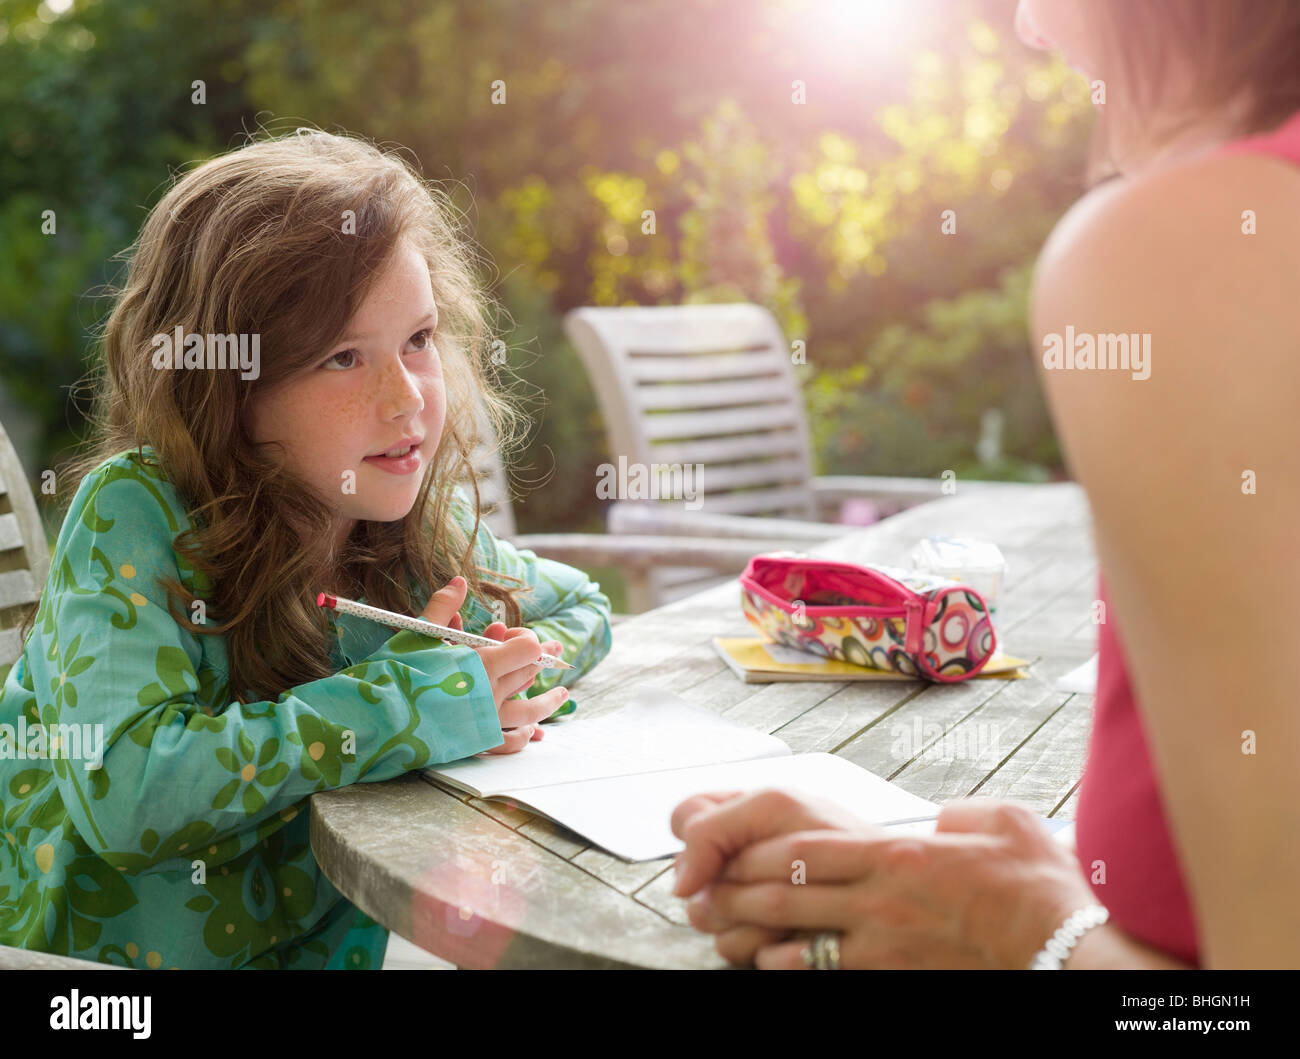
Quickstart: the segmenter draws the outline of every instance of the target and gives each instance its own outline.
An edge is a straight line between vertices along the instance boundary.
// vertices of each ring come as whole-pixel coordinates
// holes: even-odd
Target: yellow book
[[[764,683],[790,681],[905,681],[923,679],[885,670],[861,666],[835,659],[826,658],[753,637],[713,638],[714,649],[744,683]],[[1003,654],[999,649],[974,679],[1024,679],[1027,675],[1023,669],[1029,661]]]

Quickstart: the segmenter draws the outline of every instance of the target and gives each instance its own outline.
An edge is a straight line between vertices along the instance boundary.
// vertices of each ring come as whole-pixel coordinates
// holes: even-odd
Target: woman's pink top
[[[1152,764],[1142,718],[1130,684],[1121,633],[1111,613],[1106,613],[1098,635],[1098,678],[1091,735],[1076,816],[1076,845],[1080,865],[1091,882],[1099,902],[1109,908],[1111,919],[1131,935],[1187,963],[1200,966],[1197,931],[1179,859],[1168,829],[1158,782]],[[1271,154],[1300,166],[1300,116],[1299,112],[1272,132],[1236,141],[1219,148],[1219,153],[1257,152]],[[1098,576],[1098,599],[1105,603],[1104,577]]]

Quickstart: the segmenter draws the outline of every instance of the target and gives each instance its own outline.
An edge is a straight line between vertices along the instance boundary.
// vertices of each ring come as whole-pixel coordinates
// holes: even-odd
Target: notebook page
[[[1044,825],[1055,840],[1070,848],[1075,847],[1075,821],[1059,818],[1040,817]],[[922,836],[933,835],[936,831],[936,822],[932,820],[922,822],[904,823],[891,826],[887,825],[892,834],[905,834]]]
[[[1088,694],[1095,694],[1098,677],[1098,665],[1099,655],[1094,654],[1087,662],[1065,674],[1058,679],[1055,686],[1055,690]]]
[[[505,792],[623,859],[634,861],[657,859],[680,851],[684,845],[670,832],[671,811],[691,795],[714,791],[743,791],[774,787],[835,802],[864,822],[877,823],[938,814],[940,807],[842,758],[821,752],[698,767],[686,770],[619,777]]]
[[[550,785],[790,754],[789,748],[779,739],[728,720],[709,710],[691,705],[667,689],[647,685],[634,688],[634,698],[621,710],[591,718],[574,718],[547,725],[544,739],[515,754],[468,758],[427,771],[484,797],[527,790]]]

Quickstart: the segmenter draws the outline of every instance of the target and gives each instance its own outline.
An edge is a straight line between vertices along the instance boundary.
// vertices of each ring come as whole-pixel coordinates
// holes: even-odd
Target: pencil
[[[449,642],[472,647],[496,647],[502,645],[502,641],[457,630],[422,619],[399,614],[321,592],[316,601],[318,606],[357,616],[382,624],[412,631]],[[576,667],[559,658],[544,654],[534,663],[546,668],[572,669]]]

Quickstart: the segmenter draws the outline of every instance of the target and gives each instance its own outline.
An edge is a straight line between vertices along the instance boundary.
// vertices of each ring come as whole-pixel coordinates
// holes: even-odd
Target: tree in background
[[[573,306],[752,300],[768,306],[808,353],[801,375],[822,473],[959,474],[1035,478],[1060,472],[1060,457],[1034,376],[1024,316],[1030,265],[1053,222],[1079,192],[1091,105],[1078,75],[1019,44],[1010,30],[1013,0],[915,0],[890,6],[763,0],[581,0],[547,5],[507,1],[197,0],[160,4],[155,0],[14,0],[0,9],[0,362],[4,383],[46,423],[38,464],[45,466],[80,433],[78,410],[65,396],[93,356],[93,329],[106,307],[95,295],[175,168],[233,147],[262,122],[313,124],[411,148],[429,178],[447,181],[495,266],[504,337],[538,427],[516,476],[521,529],[598,526],[594,467],[607,458],[603,430],[582,367],[560,332],[560,315]],[[975,453],[991,410],[1002,415],[1002,456]],[[57,216],[56,234],[41,232],[44,210]]]

